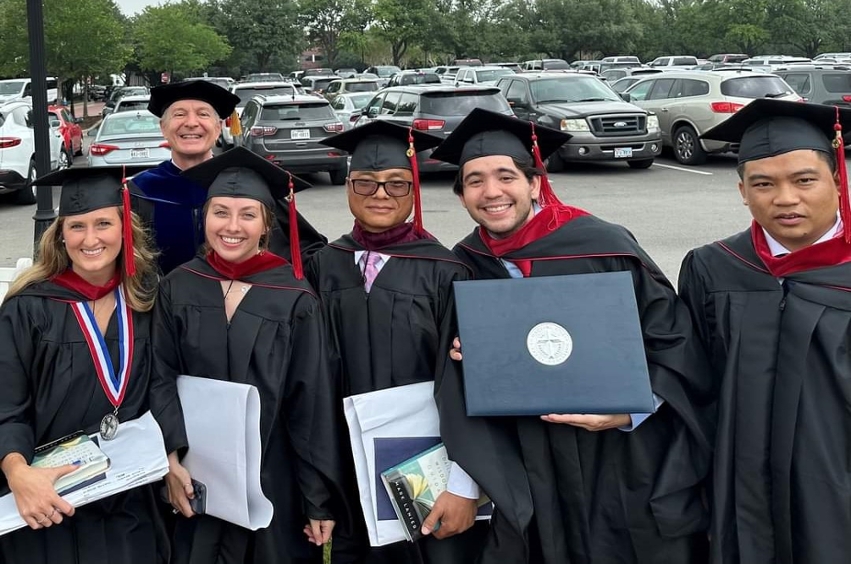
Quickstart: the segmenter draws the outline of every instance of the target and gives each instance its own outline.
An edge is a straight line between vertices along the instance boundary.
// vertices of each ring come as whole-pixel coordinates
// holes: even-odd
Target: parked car
[[[613,82],[608,82],[609,87],[614,91],[619,94],[625,93],[627,89],[644,77],[642,76],[626,76]]]
[[[577,70],[590,70],[595,72],[599,72],[600,64],[603,62],[599,60],[578,60],[570,63],[570,68]]]
[[[380,89],[378,80],[372,79],[365,79],[353,78],[351,79],[339,79],[330,82],[324,90],[323,94],[329,101],[333,101],[336,97],[343,94],[369,92],[374,92]]]
[[[597,73],[601,75],[610,70],[617,69],[649,68],[650,67],[645,67],[638,63],[626,61],[602,61],[596,71]]]
[[[32,107],[28,101],[20,99],[0,105],[0,194],[15,193],[15,204],[28,205],[36,202],[35,190],[32,184],[36,177],[34,126]],[[62,152],[62,139],[57,127],[49,128],[50,166],[52,171],[60,166],[60,156]]]
[[[851,59],[851,52],[830,52],[826,53],[822,53],[817,55],[813,58],[813,61],[819,61],[826,58],[829,59]]]
[[[113,89],[109,99],[105,104],[105,105],[101,112],[103,117],[113,112],[115,107],[120,99],[126,96],[150,96],[150,91],[147,87],[141,86],[121,86]]]
[[[32,99],[32,80],[29,78],[19,78],[17,79],[0,80],[0,105],[11,101]],[[47,77],[46,81],[47,85],[47,100],[49,104],[55,102],[58,96],[57,79],[53,77]]]
[[[660,69],[655,69],[640,67],[631,67],[629,68],[623,68],[611,69],[604,71],[600,74],[600,78],[610,83],[617,81],[623,78],[632,76],[637,78],[651,74],[657,74],[664,71]]]
[[[436,86],[402,86],[388,88],[377,93],[364,109],[361,117],[356,123],[357,127],[375,120],[382,120],[424,131],[439,137],[447,137],[474,108],[479,107],[507,115],[511,115],[511,109],[499,90],[493,86],[466,87]],[[456,170],[457,166],[431,159],[431,150],[418,153],[418,161],[421,172],[432,172],[440,170]]]
[[[456,66],[462,67],[483,66],[483,62],[477,58],[466,58],[462,59],[455,59],[452,64]]]
[[[625,91],[631,102],[658,115],[664,144],[673,147],[675,156],[679,162],[688,165],[696,165],[705,162],[708,154],[735,150],[738,146],[729,143],[704,140],[700,138],[703,133],[722,122],[754,99],[767,97],[785,100],[802,100],[791,87],[777,75],[751,72],[673,71],[644,78]]]
[[[387,85],[388,87],[397,86],[417,85],[442,84],[440,76],[433,72],[426,72],[414,70],[405,70],[396,74],[392,77]]]
[[[305,173],[328,172],[333,185],[344,185],[347,174],[347,157],[345,153],[332,150],[318,142],[329,136],[342,132],[344,127],[335,114],[327,100],[310,95],[286,96],[271,96],[259,95],[247,103],[242,115],[242,145],[264,158],[294,173]]]
[[[708,61],[714,63],[740,63],[748,59],[750,57],[746,54],[716,54],[709,57]]]
[[[334,75],[328,76],[321,76],[316,75],[303,77],[300,81],[305,93],[308,94],[313,94],[317,96],[323,96],[325,91],[331,83],[340,79]]]
[[[501,67],[509,69],[516,73],[517,72],[522,72],[522,67],[520,63],[512,62],[502,62],[500,63],[493,63],[491,66]]]
[[[322,77],[331,76],[337,76],[332,69],[327,67],[318,67],[316,68],[306,69],[303,74],[301,78],[313,76],[324,76]]]
[[[474,85],[479,84],[494,85],[501,77],[513,74],[516,72],[506,68],[495,66],[483,66],[479,67],[461,68],[455,76],[455,86],[466,85]]]
[[[808,102],[846,107],[851,107],[851,67],[845,66],[819,65],[796,65],[791,67],[781,67],[774,72],[793,88],[795,92]]]
[[[279,73],[251,73],[245,76],[244,82],[280,82],[284,80],[283,74]]]
[[[443,83],[453,85],[455,77],[460,67],[456,66],[437,66],[434,71],[440,78]]]
[[[630,63],[636,65],[642,64],[637,56],[620,56],[611,56],[605,57],[601,59],[601,63]]]
[[[375,94],[371,92],[365,92],[363,93],[355,93],[341,94],[335,97],[331,104],[333,110],[338,119],[343,125],[345,131],[351,130],[362,114],[362,110]]]
[[[353,78],[358,74],[356,69],[352,68],[340,68],[333,73],[342,78]]]
[[[380,65],[378,66],[372,66],[363,71],[367,73],[372,73],[378,76],[381,81],[381,86],[386,86],[392,76],[402,70],[398,66],[390,65]]]
[[[231,88],[231,92],[237,95],[240,99],[235,108],[237,117],[241,116],[244,106],[255,96],[260,94],[267,95],[288,95],[292,96],[303,92],[300,86],[295,83],[284,81],[276,82],[247,82],[234,84]],[[226,149],[232,146],[234,142],[230,129],[232,117],[228,116],[219,116],[226,120],[222,130],[220,144]]]
[[[117,113],[127,111],[134,111],[147,110],[150,99],[150,95],[126,95],[119,98],[111,113]]]
[[[624,101],[604,83],[594,76],[582,74],[523,73],[501,79],[498,86],[518,117],[570,133],[573,137],[548,159],[547,168],[554,173],[562,170],[566,162],[624,160],[632,168],[649,168],[662,147],[657,118],[649,112]]]
[[[130,165],[135,166],[155,166],[171,158],[170,148],[160,128],[159,118],[146,110],[115,113],[106,116],[97,129],[89,132],[94,138],[88,152],[88,163],[89,167]]]
[[[199,80],[203,80],[217,85],[228,90],[236,81],[229,77],[206,77],[202,76],[200,77],[192,77],[184,79],[184,82],[189,81]]]
[[[541,59],[537,60],[533,60],[525,61],[522,65],[523,71],[561,70],[559,69],[571,69],[570,65],[562,59]]]
[[[657,57],[647,65],[652,68],[658,68],[662,70],[671,70],[675,69],[680,70],[687,70],[700,64],[697,58],[693,56],[665,56],[661,57]]]
[[[60,167],[65,168],[72,165],[74,156],[83,154],[83,135],[81,126],[82,118],[73,118],[64,106],[60,106],[50,105],[48,109],[50,119],[56,123],[55,127],[57,128],[62,139],[62,147],[63,153],[60,157]]]

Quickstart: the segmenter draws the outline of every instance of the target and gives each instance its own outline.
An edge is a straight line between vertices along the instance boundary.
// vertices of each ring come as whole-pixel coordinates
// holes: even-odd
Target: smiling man
[[[353,230],[312,256],[304,273],[321,296],[341,361],[341,385],[345,396],[433,380],[438,367],[444,363],[453,334],[452,281],[466,279],[470,273],[455,256],[423,229],[419,182],[414,167],[417,152],[436,146],[442,139],[387,122],[378,121],[322,141],[327,145],[350,152],[352,156],[347,186],[348,204],[355,221]],[[487,524],[474,525],[479,488],[456,463],[450,471],[448,490],[438,497],[426,523],[434,528],[438,518],[442,524],[433,534],[415,543],[402,542],[371,549],[364,522],[360,520],[352,537],[336,536],[333,545],[332,563],[393,564],[469,564],[480,550]],[[354,483],[348,493],[352,499],[360,498]]]
[[[203,242],[202,209],[207,194],[203,188],[180,176],[181,172],[212,158],[214,145],[221,132],[223,118],[231,115],[240,98],[217,85],[203,80],[192,80],[152,88],[148,110],[161,119],[160,127],[172,152],[172,159],[133,178],[133,182],[142,192],[134,201],[134,208],[150,226],[160,255],[158,261],[163,274],[192,259]],[[280,200],[276,203],[275,216],[276,222],[270,237],[270,250],[290,260],[288,231],[289,221],[288,204]],[[299,214],[298,223],[302,253],[306,256],[324,245],[326,240],[305,220]]]
[[[551,414],[540,417],[467,417],[461,363],[448,362],[437,378],[437,397],[444,439],[450,456],[464,468],[496,504],[491,530],[480,564],[610,564],[614,563],[695,564],[705,561],[707,515],[701,500],[701,483],[710,468],[711,432],[702,415],[713,395],[704,356],[684,305],[679,302],[671,285],[627,230],[560,202],[550,186],[541,161],[569,138],[566,134],[484,110],[474,110],[431,156],[460,166],[454,188],[462,204],[479,226],[453,249],[478,279],[501,279],[625,271],[632,274],[652,387],[659,408],[652,414]],[[528,299],[547,302],[547,295],[530,295]],[[452,358],[460,361],[460,350],[454,350]]]
[[[749,229],[731,237],[694,250],[685,257],[680,276],[680,293],[691,310],[698,333],[706,345],[720,392],[715,464],[711,502],[713,506],[711,562],[719,564],[819,563],[836,564],[847,562],[851,547],[851,441],[851,354],[851,238],[847,181],[844,172],[845,155],[834,128],[851,126],[851,112],[828,106],[757,99],[703,137],[739,144],[739,192],[755,219]]]

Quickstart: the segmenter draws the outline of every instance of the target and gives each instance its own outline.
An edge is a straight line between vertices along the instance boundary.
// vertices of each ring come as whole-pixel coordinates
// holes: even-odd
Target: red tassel
[[[541,207],[545,207],[553,205],[558,206],[562,206],[563,204],[556,195],[549,181],[537,141],[537,136],[535,132],[535,126],[534,122],[530,122],[532,130],[532,151],[535,166],[539,168],[543,173],[540,179],[541,186],[538,200]]]
[[[836,135],[833,145],[836,150],[837,169],[839,178],[840,204],[840,216],[843,226],[843,235],[846,243],[851,245],[851,201],[849,201],[849,192],[847,170],[845,158],[845,150],[841,124],[839,114],[839,108],[836,106],[836,121],[834,128]]]
[[[133,240],[132,215],[129,189],[127,185],[126,172],[124,168],[122,175],[122,188],[123,220],[123,239],[124,261],[125,271],[128,277],[135,276],[136,272],[134,247]]]
[[[414,217],[413,219],[414,229],[417,234],[422,235],[424,231],[420,185],[418,163],[414,144],[413,129],[409,127],[409,134],[408,138],[409,146],[407,153],[411,167],[413,178]]]
[[[303,279],[303,269],[300,251],[300,243],[298,231],[298,220],[295,197],[294,184],[291,173],[288,173],[289,177],[288,187],[289,189],[289,194],[286,199],[289,205],[289,229],[291,260],[295,276],[299,280]]]

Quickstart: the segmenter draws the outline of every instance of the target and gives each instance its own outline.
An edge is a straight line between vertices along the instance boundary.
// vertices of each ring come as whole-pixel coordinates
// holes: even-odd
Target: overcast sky
[[[157,0],[116,0],[117,3],[123,14],[127,16],[132,16],[143,11],[146,6],[160,4],[164,2]]]

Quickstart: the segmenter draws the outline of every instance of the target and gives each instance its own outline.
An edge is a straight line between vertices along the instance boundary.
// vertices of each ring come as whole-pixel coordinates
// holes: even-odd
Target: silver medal
[[[108,441],[114,439],[117,433],[119,422],[118,416],[113,413],[109,413],[102,418],[100,425],[100,434],[103,439]]]

